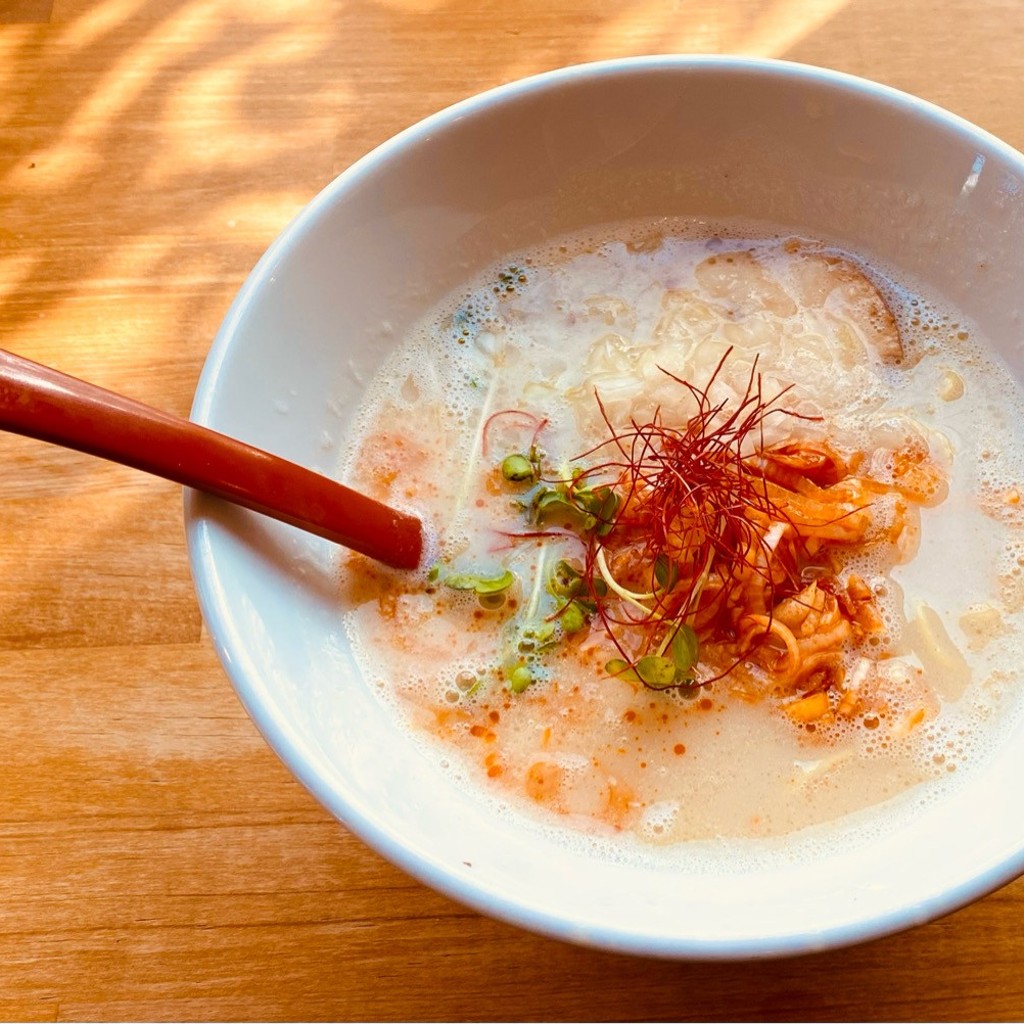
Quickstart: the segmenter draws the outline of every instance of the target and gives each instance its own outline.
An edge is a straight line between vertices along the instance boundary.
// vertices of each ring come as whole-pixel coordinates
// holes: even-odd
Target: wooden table
[[[0,1018],[37,1019],[1017,1019],[1024,1016],[1024,880],[932,925],[857,948],[798,959],[738,966],[654,962],[569,947],[480,917],[411,881],[334,823],[278,763],[241,710],[205,636],[187,567],[178,487],[22,438],[4,437],[0,555]],[[1014,0],[482,0],[0,0],[0,346],[185,415],[208,347],[234,293],[263,249],[307,200],[352,161],[415,120],[462,97],[524,75],[585,60],[654,52],[725,52],[782,57],[857,73],[933,100],[1024,149],[1024,3]]]

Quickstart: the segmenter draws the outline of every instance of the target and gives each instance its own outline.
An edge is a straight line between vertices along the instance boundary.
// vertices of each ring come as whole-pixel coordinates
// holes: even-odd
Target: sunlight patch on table
[[[650,0],[624,8],[591,30],[590,42],[584,49],[585,60],[648,53],[727,53],[776,57],[783,56],[791,47],[825,23],[847,4],[850,0],[786,0],[760,5],[723,4],[708,1],[669,9],[658,0]]]
[[[146,8],[146,0],[104,0],[89,8],[86,12],[61,24],[61,37],[64,44],[83,49],[93,47],[101,38],[137,15]]]

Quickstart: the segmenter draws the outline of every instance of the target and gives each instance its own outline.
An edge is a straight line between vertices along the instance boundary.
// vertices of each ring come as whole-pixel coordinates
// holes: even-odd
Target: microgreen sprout
[[[580,631],[586,626],[597,609],[596,603],[584,596],[585,583],[581,569],[569,561],[564,559],[557,562],[547,582],[548,592],[562,603],[555,614],[564,634],[572,634]]]
[[[622,658],[613,658],[606,663],[605,670],[611,675],[621,678],[641,682],[651,689],[664,689],[694,686],[696,682],[693,670],[699,658],[699,641],[696,633],[688,623],[679,623],[673,626],[668,642],[662,648],[670,653],[644,655],[632,664]]]
[[[611,487],[605,486],[592,487],[578,485],[573,481],[569,483],[561,482],[552,487],[541,487],[534,492],[527,510],[536,523],[549,522],[553,519],[567,522],[582,533],[593,533],[599,537],[606,536],[613,527],[620,502],[619,497]]]
[[[517,647],[520,653],[541,653],[553,647],[558,643],[555,637],[555,627],[553,623],[545,621],[534,621],[525,625],[520,629]]]
[[[518,663],[511,668],[508,672],[508,688],[512,693],[519,694],[523,693],[534,681],[534,676],[529,667],[523,663]]]
[[[508,591],[515,582],[516,578],[512,572],[506,569],[499,575],[491,577],[467,573],[453,573],[446,576],[443,580],[444,585],[454,590],[465,591],[473,591],[477,596],[480,604],[489,610],[500,608],[506,601]]]
[[[501,471],[503,478],[507,481],[515,483],[532,482],[536,479],[535,469],[534,465],[528,457],[519,453],[513,453],[505,458],[501,464]]]
[[[547,586],[549,591],[553,596],[561,598],[573,598],[580,592],[583,585],[583,578],[580,569],[570,561],[563,559],[557,562],[549,578]]]
[[[653,568],[655,578],[662,591],[669,592],[675,587],[679,579],[679,566],[675,561],[671,561],[665,553],[661,552],[656,557]]]
[[[583,629],[587,623],[588,613],[584,606],[578,601],[572,601],[566,606],[559,617],[559,621],[563,631],[568,634],[576,633]]]

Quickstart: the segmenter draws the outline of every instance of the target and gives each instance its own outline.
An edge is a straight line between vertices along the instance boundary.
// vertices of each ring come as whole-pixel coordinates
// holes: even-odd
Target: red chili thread
[[[754,456],[764,449],[764,424],[771,415],[813,420],[779,405],[788,388],[766,401],[755,359],[744,393],[732,409],[726,400],[714,404],[709,393],[732,349],[727,349],[703,388],[662,369],[693,396],[697,409],[680,428],[666,426],[659,408],[647,424],[631,421],[626,429],[615,428],[598,394],[597,403],[611,437],[580,456],[581,460],[613,447],[616,455],[584,471],[571,486],[593,486],[609,479],[622,500],[612,530],[604,537],[590,535],[582,572],[603,628],[623,659],[629,663],[665,644],[665,632],[684,619],[711,615],[710,640],[736,640],[726,610],[739,605],[737,591],[753,577],[762,582],[768,619],[778,599],[801,588],[798,559],[786,559],[766,538],[772,523],[782,524],[795,544],[803,543],[789,516],[774,502]],[[614,563],[616,582],[630,590],[654,594],[648,613],[613,595],[599,593],[597,555],[601,547]],[[769,636],[766,629],[753,637],[749,646],[717,679],[747,658]],[[619,633],[639,629],[643,635],[639,650],[628,650]],[[667,587],[657,578],[659,565],[663,574],[678,573],[678,586]]]

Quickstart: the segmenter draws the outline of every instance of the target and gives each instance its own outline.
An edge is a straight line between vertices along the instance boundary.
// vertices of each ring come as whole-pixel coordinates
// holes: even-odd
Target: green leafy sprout
[[[630,595],[604,574],[603,547],[597,547],[602,573],[587,579],[579,562],[561,558],[546,573],[547,547],[542,544],[531,593],[523,611],[509,623],[504,657],[500,672],[510,693],[521,694],[546,674],[540,659],[560,644],[563,639],[586,628],[598,611],[597,600],[609,593],[609,584],[620,594],[636,598],[650,595]],[[510,452],[500,463],[501,475],[506,482],[530,487],[516,502],[532,524],[542,526],[554,523],[567,526],[582,537],[603,538],[613,529],[622,499],[611,486],[582,484],[582,469],[552,483],[542,483],[542,453],[533,444],[527,452]],[[666,623],[666,631],[656,651],[629,662],[624,656],[610,659],[604,668],[612,676],[639,682],[654,690],[697,688],[698,636],[685,617]],[[436,564],[427,576],[453,590],[473,592],[484,609],[497,610],[506,604],[517,577],[509,568],[495,573],[445,572]],[[652,568],[659,590],[671,591],[679,581],[679,566],[661,553]],[[465,694],[470,697],[479,687],[479,682]]]

